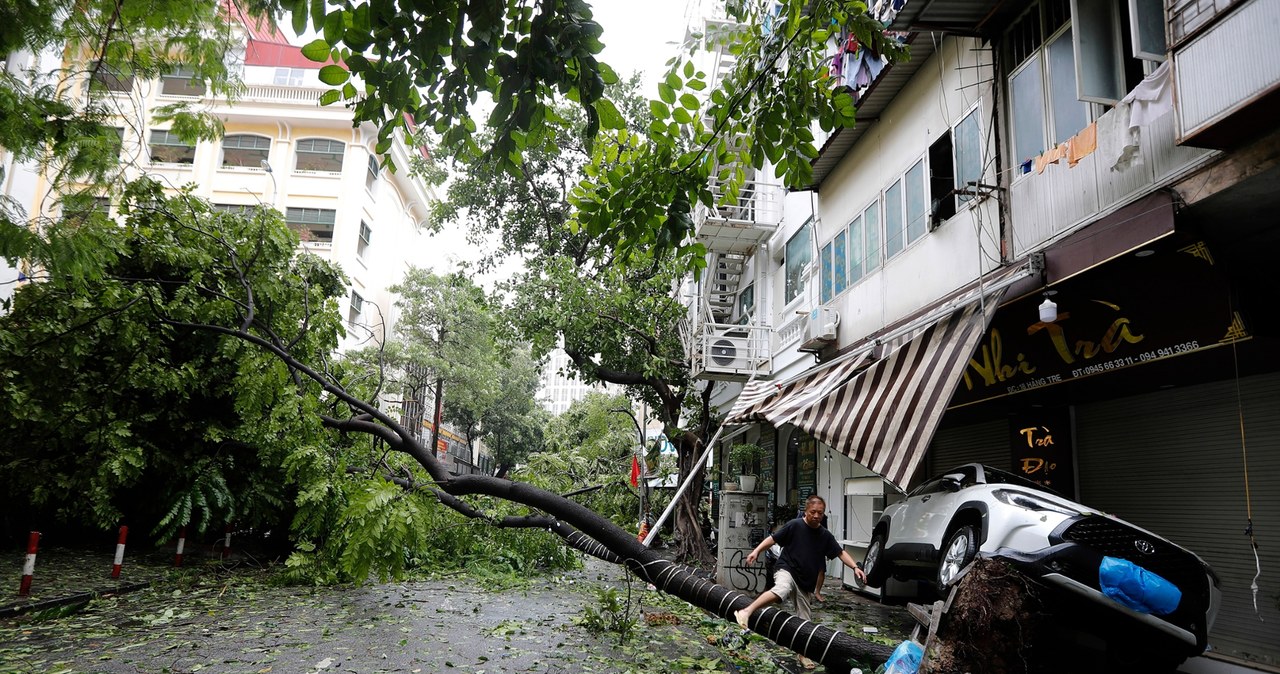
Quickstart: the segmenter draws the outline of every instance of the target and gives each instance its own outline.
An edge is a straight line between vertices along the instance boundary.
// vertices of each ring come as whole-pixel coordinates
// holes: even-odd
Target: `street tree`
[[[585,0],[527,3],[517,0],[436,3],[427,13],[416,0],[336,1],[280,0],[299,32],[310,25],[319,35],[303,51],[312,59],[344,62],[321,70],[321,79],[334,87],[321,101],[352,105],[356,119],[380,126],[380,152],[390,145],[392,134],[413,122],[438,134],[445,154],[469,163],[480,159],[513,176],[529,171],[524,156],[570,128],[590,154],[610,136],[627,148],[619,163],[616,149],[602,149],[593,160],[598,170],[576,188],[569,203],[576,226],[620,254],[663,257],[674,253],[695,270],[703,264],[703,247],[690,242],[693,204],[714,204],[709,180],[715,175],[731,200],[751,169],[770,168],[791,189],[807,185],[817,151],[811,125],[827,130],[856,123],[853,95],[828,75],[827,53],[836,27],[850,31],[863,43],[894,60],[905,53],[859,0],[784,0],[780,3],[725,2],[727,18],[713,34],[692,33],[684,52],[673,59],[650,109],[654,118],[639,137],[606,90],[619,80],[613,69],[597,59],[606,38]],[[696,66],[697,51],[719,47],[736,59],[731,72],[717,81]],[[563,99],[575,102],[581,124],[566,119],[555,105]],[[475,104],[483,92],[493,95],[493,105],[482,122]]]
[[[636,455],[640,437],[630,410],[631,402],[625,395],[591,392],[581,399],[573,402],[566,411],[548,420],[546,427],[546,451],[529,457],[528,464],[514,476],[560,493],[580,492],[579,501],[624,529],[638,527],[640,491],[629,482],[632,458]]]
[[[351,394],[325,357],[335,343],[341,323],[336,304],[343,280],[309,257],[294,258],[297,240],[275,215],[257,220],[264,231],[239,228],[213,216],[186,195],[166,196],[159,184],[143,180],[123,195],[120,224],[87,229],[81,225],[47,230],[40,235],[65,237],[89,230],[102,239],[96,250],[121,250],[116,238],[141,241],[137,249],[119,257],[99,252],[93,271],[64,277],[74,291],[61,298],[71,313],[61,323],[86,331],[97,329],[114,314],[96,310],[85,298],[103,288],[125,297],[122,305],[149,313],[131,325],[108,325],[115,330],[146,328],[168,334],[230,338],[210,341],[221,354],[245,343],[274,358],[244,366],[276,376],[275,388],[254,387],[237,409],[238,416],[290,419],[311,431],[322,426],[339,432],[336,442],[295,442],[269,424],[262,434],[276,434],[280,455],[266,454],[296,488],[293,502],[298,510],[291,527],[297,549],[287,562],[288,571],[309,577],[364,579],[372,572],[388,578],[404,571],[411,551],[428,548],[433,537],[429,503],[437,502],[460,515],[505,530],[558,537],[564,546],[626,567],[640,579],[722,617],[749,604],[750,598],[707,580],[695,570],[663,558],[622,529],[573,498],[526,483],[479,474],[453,475],[419,434],[388,414],[377,399]],[[831,664],[844,665],[851,657],[870,662],[887,658],[889,650],[816,624],[781,616],[756,628],[778,643]],[[52,254],[39,262],[50,271],[50,285],[61,279],[57,254],[69,248],[51,239],[44,248]],[[22,308],[39,283],[19,289],[16,303]],[[296,396],[294,406],[278,405],[266,394]],[[54,326],[44,333],[61,337],[66,328]],[[362,436],[378,442],[340,441]],[[75,462],[77,447],[65,448]],[[206,446],[202,457],[218,451]]]
[[[507,293],[507,317],[517,334],[543,352],[560,345],[571,360],[573,374],[589,384],[608,383],[625,387],[627,394],[649,406],[676,448],[681,480],[695,473],[695,463],[711,433],[708,389],[691,378],[679,327],[688,312],[675,295],[686,269],[677,260],[634,255],[620,256],[594,236],[576,228],[570,200],[574,188],[592,169],[595,156],[614,157],[616,166],[624,163],[629,144],[616,138],[604,138],[594,151],[577,140],[577,126],[572,132],[547,134],[542,145],[526,148],[517,173],[507,172],[500,163],[479,159],[457,167],[445,199],[432,211],[440,223],[461,224],[478,237],[500,241],[494,257],[517,256],[525,266],[503,285]],[[703,494],[702,480],[695,478],[680,500],[674,519],[681,558],[707,567],[713,561],[703,542],[698,506]],[[648,111],[638,93],[637,77],[608,91],[637,117],[630,127],[643,128]],[[571,104],[553,108],[557,117],[582,125],[587,123]]]
[[[293,493],[285,473],[286,458],[300,447],[312,447],[326,440],[312,414],[320,405],[317,387],[293,380],[279,361],[245,343],[156,322],[155,315],[182,316],[196,322],[224,319],[235,300],[194,291],[205,275],[238,275],[255,287],[255,310],[282,322],[298,321],[293,334],[284,335],[293,351],[320,363],[337,344],[338,322],[333,314],[312,311],[344,295],[345,278],[335,266],[309,255],[295,256],[296,241],[274,211],[258,210],[248,214],[217,213],[195,198],[162,202],[155,183],[137,183],[126,194],[131,225],[123,228],[100,213],[55,223],[41,235],[50,251],[92,250],[97,273],[62,274],[56,259],[35,259],[50,270],[43,281],[18,288],[11,312],[0,318],[0,466],[7,477],[0,510],[42,521],[104,529],[123,523],[145,525],[158,537],[191,523],[193,534],[234,521],[249,527],[281,527],[293,514]],[[162,226],[137,222],[139,208],[154,212],[148,217],[202,225]],[[234,267],[237,258],[255,259],[256,267]]]

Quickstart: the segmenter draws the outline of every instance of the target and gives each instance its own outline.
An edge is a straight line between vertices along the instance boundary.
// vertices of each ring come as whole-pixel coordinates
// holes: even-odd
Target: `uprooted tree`
[[[412,433],[376,405],[349,392],[331,368],[307,362],[295,347],[308,341],[315,326],[324,334],[334,329],[334,301],[289,303],[304,312],[279,314],[272,309],[281,298],[307,293],[309,275],[299,274],[286,241],[293,237],[278,219],[263,218],[252,228],[217,228],[219,220],[200,216],[207,211],[189,206],[189,196],[166,197],[159,185],[144,180],[130,187],[117,237],[163,241],[165,245],[148,248],[145,256],[127,261],[128,275],[120,273],[121,259],[104,260],[101,275],[125,305],[149,310],[156,329],[187,336],[214,335],[225,337],[225,349],[247,343],[272,356],[283,375],[281,384],[305,402],[294,410],[331,430],[380,439],[383,453],[367,453],[359,464],[349,454],[340,462],[320,448],[289,457],[293,471],[306,462],[312,471],[328,473],[325,480],[361,480],[365,521],[374,523],[342,555],[361,558],[354,568],[394,574],[404,568],[405,544],[426,532],[410,535],[396,527],[413,529],[421,498],[431,498],[461,514],[502,529],[538,529],[552,532],[568,547],[619,565],[665,592],[727,619],[752,598],[725,588],[643,546],[632,534],[575,501],[529,484],[485,475],[452,475]],[[851,661],[882,662],[891,650],[771,608],[755,614],[753,628],[777,643],[840,669]],[[491,498],[525,505],[523,514],[495,517],[485,508]],[[105,317],[90,314],[76,324],[82,328]],[[300,489],[299,500],[317,497],[310,489]],[[258,286],[269,279],[273,284],[270,291]]]

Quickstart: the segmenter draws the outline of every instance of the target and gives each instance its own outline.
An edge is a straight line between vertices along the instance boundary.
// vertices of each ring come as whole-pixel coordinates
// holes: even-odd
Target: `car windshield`
[[[1008,484],[1036,490],[1044,491],[1056,495],[1061,496],[1057,491],[1018,475],[987,466],[983,466],[985,479],[986,484]]]

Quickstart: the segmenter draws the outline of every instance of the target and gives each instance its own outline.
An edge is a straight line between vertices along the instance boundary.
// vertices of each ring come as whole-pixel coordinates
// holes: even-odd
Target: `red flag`
[[[640,474],[640,466],[637,457],[633,454],[633,461],[631,471],[630,480],[631,486],[638,487],[638,485]]]

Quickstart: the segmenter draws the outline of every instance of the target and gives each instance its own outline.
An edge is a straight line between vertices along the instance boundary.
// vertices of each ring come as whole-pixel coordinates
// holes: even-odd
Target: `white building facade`
[[[1242,530],[1261,516],[1280,519],[1280,483],[1256,476],[1280,470],[1280,332],[1269,308],[1278,285],[1265,252],[1280,240],[1273,214],[1280,188],[1280,134],[1273,116],[1280,106],[1280,48],[1263,31],[1280,23],[1280,2],[1260,0],[1220,3],[1207,10],[1192,2],[933,2],[874,3],[888,29],[911,48],[911,60],[890,65],[842,37],[832,48],[833,71],[858,99],[858,125],[820,139],[811,189],[780,197],[766,184],[755,186],[737,211],[701,209],[695,217],[713,272],[693,293],[692,369],[714,387],[720,409],[742,414],[722,435],[722,447],[753,440],[771,451],[758,468],[777,518],[792,517],[810,493],[828,501],[828,527],[860,559],[885,504],[933,474],[975,459],[1040,480],[1072,497],[1159,533],[1205,557],[1221,577],[1224,600],[1205,656],[1183,666],[1185,672],[1280,665],[1280,604],[1252,600],[1255,554]],[[1260,551],[1256,561],[1263,569],[1280,564],[1275,552]],[[1280,587],[1261,581],[1259,597],[1280,595]],[[914,588],[890,582],[887,591],[908,594]]]

